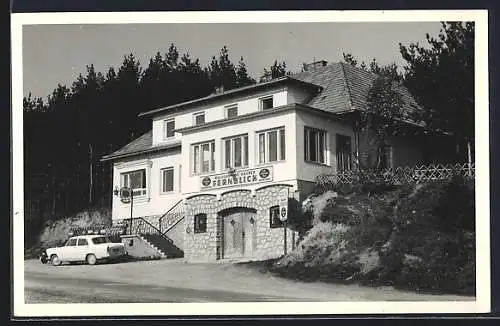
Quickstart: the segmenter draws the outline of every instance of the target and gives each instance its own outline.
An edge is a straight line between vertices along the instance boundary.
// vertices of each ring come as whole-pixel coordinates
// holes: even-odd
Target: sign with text
[[[272,166],[259,168],[236,171],[232,173],[225,173],[214,175],[208,176],[204,176],[200,178],[201,185],[201,189],[213,189],[236,186],[242,185],[246,185],[264,182],[268,182],[273,180]]]
[[[279,203],[280,209],[280,215],[279,217],[281,221],[283,221],[287,220],[288,214],[288,188],[285,188],[280,191],[280,199]]]

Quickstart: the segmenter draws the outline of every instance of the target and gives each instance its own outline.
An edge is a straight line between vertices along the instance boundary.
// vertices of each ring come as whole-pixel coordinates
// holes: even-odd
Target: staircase
[[[177,224],[184,219],[185,213],[184,209],[183,200],[179,200],[175,205],[171,207],[168,211],[159,218],[159,229],[161,234],[165,235]]]
[[[165,258],[179,258],[184,256],[184,252],[174,244],[174,242],[168,236],[163,233],[157,228],[147,221],[141,217],[132,219],[131,228],[131,233],[139,235],[142,238],[152,247],[162,254]]]
[[[141,236],[149,243],[159,251],[167,258],[180,258],[184,256],[184,252],[172,243],[171,240],[164,236],[159,234],[142,234]]]

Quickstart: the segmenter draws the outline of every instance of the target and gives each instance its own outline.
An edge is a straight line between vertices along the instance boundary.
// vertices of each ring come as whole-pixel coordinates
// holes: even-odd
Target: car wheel
[[[48,260],[46,256],[47,255],[41,255],[39,258],[39,259],[42,264],[46,264]]]
[[[62,262],[56,254],[53,254],[50,259],[53,266],[58,266],[62,264]]]
[[[93,254],[89,254],[86,256],[86,260],[87,264],[91,265],[95,265],[97,261],[97,259],[95,255]]]

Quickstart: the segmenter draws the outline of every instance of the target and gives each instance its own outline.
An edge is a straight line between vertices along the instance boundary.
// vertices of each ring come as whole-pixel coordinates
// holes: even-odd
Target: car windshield
[[[94,237],[96,238],[92,238],[92,242],[95,244],[109,243],[110,241],[105,237]]]

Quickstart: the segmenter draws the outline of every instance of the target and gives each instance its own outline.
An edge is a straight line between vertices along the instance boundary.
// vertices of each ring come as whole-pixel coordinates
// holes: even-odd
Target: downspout
[[[355,117],[354,128],[354,133],[355,147],[356,165],[356,170],[358,170],[359,172],[360,166],[359,145],[359,121],[357,117]]]
[[[345,72],[344,63],[339,63],[340,69],[342,74],[342,78],[344,89],[346,93],[346,103],[349,110],[356,111],[356,108],[353,106],[351,92],[348,80]],[[357,115],[355,115],[354,130],[355,153],[356,158],[355,158],[358,171],[360,166],[359,149],[359,119]]]

